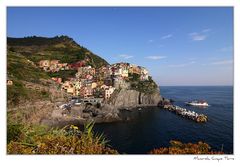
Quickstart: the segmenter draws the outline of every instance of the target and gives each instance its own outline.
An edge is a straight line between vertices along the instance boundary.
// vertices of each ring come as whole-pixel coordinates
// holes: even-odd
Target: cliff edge
[[[119,109],[132,108],[144,106],[157,106],[158,104],[162,99],[161,95],[160,97],[160,93],[159,89],[156,89],[154,92],[150,93],[146,93],[140,92],[136,90],[121,89],[121,90],[115,93],[109,101],[109,104],[114,106],[114,107]]]

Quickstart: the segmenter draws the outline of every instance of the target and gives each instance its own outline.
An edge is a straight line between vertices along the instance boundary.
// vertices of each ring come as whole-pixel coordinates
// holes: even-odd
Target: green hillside
[[[26,57],[30,60],[36,63],[44,59],[57,59],[61,61],[63,63],[73,63],[88,58],[89,60],[88,64],[93,66],[94,67],[99,67],[103,65],[108,65],[107,61],[96,55],[87,49],[83,47],[76,43],[73,39],[68,37],[69,36],[57,36],[52,38],[31,36],[33,37],[15,38],[8,37],[7,40],[8,50],[19,53]]]
[[[24,85],[24,81],[33,83],[34,84],[43,84],[41,80],[44,79],[49,79],[50,77],[44,72],[35,66],[32,62],[22,55],[14,52],[8,51],[7,56],[7,75],[9,80],[10,78],[13,82],[13,85],[9,86],[8,85],[7,93],[7,97],[8,103],[13,104],[15,105],[21,103],[19,102],[29,99],[33,99],[31,100],[42,98],[47,98],[47,92],[40,91],[40,92],[33,90],[27,89]]]
[[[7,56],[7,70],[8,76],[13,78],[17,80],[22,80],[32,82],[39,82],[39,79],[44,78],[42,79],[47,79],[49,78],[47,74],[37,67],[26,57],[19,53],[8,51]]]

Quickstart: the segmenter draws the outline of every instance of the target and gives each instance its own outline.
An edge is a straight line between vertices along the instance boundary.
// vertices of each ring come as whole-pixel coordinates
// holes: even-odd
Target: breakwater
[[[176,114],[180,116],[194,121],[199,123],[203,123],[207,122],[208,118],[207,116],[203,114],[199,114],[193,111],[189,110],[186,109],[175,105],[169,104],[167,105],[163,105],[162,107],[167,110]]]

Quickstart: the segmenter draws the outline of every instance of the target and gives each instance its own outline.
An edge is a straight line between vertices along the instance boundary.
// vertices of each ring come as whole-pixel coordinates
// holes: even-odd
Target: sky
[[[12,37],[40,36],[49,37],[53,37],[59,35],[66,35],[72,38],[79,44],[87,48],[96,54],[107,60],[110,64],[118,62],[127,62],[146,67],[155,81],[161,86],[179,86],[190,85],[194,86],[223,85],[233,85],[233,8],[229,7],[190,7],[186,8],[182,7],[121,7],[71,7],[67,8],[59,7],[52,8],[40,7],[32,8],[34,7],[8,7],[7,12],[7,36]]]

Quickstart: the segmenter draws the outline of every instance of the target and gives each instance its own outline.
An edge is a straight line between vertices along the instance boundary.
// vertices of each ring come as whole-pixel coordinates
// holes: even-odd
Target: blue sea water
[[[203,114],[207,115],[210,120],[206,123],[197,123],[157,107],[153,107],[145,108],[140,111],[134,113],[134,119],[130,121],[110,123],[95,124],[95,131],[104,133],[106,138],[110,140],[108,144],[121,153],[132,154],[145,154],[155,148],[164,147],[169,146],[169,140],[179,140],[183,142],[193,142],[203,141],[209,144],[213,150],[222,150],[227,154],[233,154],[233,87],[229,86],[171,86],[167,87],[162,86],[160,89],[161,95],[164,97],[173,99],[175,104]],[[211,105],[206,108],[199,108],[191,106],[185,106],[184,102],[195,99],[204,99]]]

